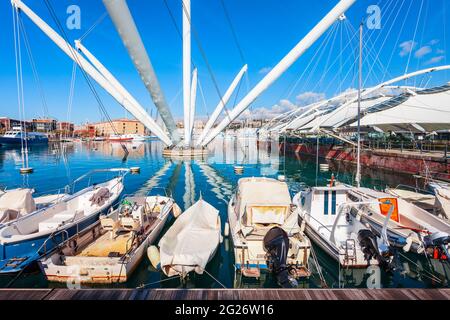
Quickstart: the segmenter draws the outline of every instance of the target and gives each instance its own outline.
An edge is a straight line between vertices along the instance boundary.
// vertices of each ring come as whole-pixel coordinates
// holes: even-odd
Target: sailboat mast
[[[363,23],[360,24],[359,33],[359,67],[358,71],[359,75],[358,80],[358,100],[357,107],[358,105],[357,124],[357,165],[356,176],[355,180],[358,188],[360,186],[361,175],[360,152],[361,146],[360,125],[360,121],[361,115],[360,117],[361,105],[361,98],[362,76],[362,43],[363,27]]]
[[[183,66],[183,94],[184,116],[184,142],[185,146],[189,146],[191,142],[190,125],[190,109],[191,105],[190,101],[191,83],[191,31],[190,18],[191,14],[190,7],[190,0],[182,0],[182,29],[183,35],[182,40],[183,56],[182,60]]]

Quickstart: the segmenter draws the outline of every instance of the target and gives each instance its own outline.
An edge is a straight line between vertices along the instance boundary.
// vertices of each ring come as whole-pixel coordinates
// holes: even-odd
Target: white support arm
[[[100,72],[96,69],[80,54],[56,32],[20,0],[12,0],[12,5],[19,9],[31,19],[56,45],[74,61],[116,100],[135,117],[140,121],[159,138],[167,145],[172,145],[172,141],[148,115],[145,110],[134,105],[125,97],[117,91],[113,85],[104,78]]]
[[[241,69],[234,79],[229,87],[219,102],[211,116],[207,122],[197,142],[197,146],[200,146],[202,141],[209,132],[212,127],[231,97],[234,91],[238,84],[241,80],[248,67],[246,63]]]
[[[212,140],[244,111],[248,108],[251,103],[275,81],[315,42],[356,0],[342,0],[303,38],[264,78],[239,102],[239,103],[228,115],[230,116],[226,118],[202,141],[202,146],[207,145]]]

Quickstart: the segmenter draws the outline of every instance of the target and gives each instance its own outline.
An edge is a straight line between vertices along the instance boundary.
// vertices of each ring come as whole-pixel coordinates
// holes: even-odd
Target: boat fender
[[[148,257],[152,265],[156,270],[160,270],[161,269],[160,260],[160,254],[159,250],[157,246],[151,245],[153,246],[148,247],[147,252]]]
[[[173,214],[174,218],[178,218],[178,217],[182,212],[179,206],[175,203],[174,202],[172,209],[172,216]]]
[[[229,236],[229,230],[230,232],[229,224],[230,223],[226,222],[224,228],[224,236],[227,237]]]
[[[412,236],[411,235],[406,238],[406,243],[403,247],[403,251],[405,252],[409,252],[413,242]]]

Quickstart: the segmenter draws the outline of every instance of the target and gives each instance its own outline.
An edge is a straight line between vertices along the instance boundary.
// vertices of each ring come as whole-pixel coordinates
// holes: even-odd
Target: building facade
[[[41,119],[32,119],[32,121],[33,131],[40,132],[45,132],[47,133],[55,131],[57,128],[57,120],[49,118],[43,118]]]
[[[14,129],[19,129],[24,125],[27,131],[33,131],[33,127],[31,122],[27,121],[24,121],[23,123],[19,120],[6,117],[0,117],[0,132],[3,132],[8,131]]]
[[[123,119],[117,119],[110,122],[101,122],[93,124],[95,128],[96,135],[101,136],[108,136],[116,134],[135,134],[146,135],[146,131],[143,124],[137,120]]]

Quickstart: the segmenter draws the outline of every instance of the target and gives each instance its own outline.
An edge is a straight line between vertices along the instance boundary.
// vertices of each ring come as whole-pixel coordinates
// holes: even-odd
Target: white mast
[[[357,165],[356,176],[355,180],[358,188],[360,187],[361,174],[360,153],[361,146],[360,127],[360,122],[361,102],[361,98],[362,76],[362,41],[363,29],[363,25],[362,23],[360,24],[359,33],[360,38],[359,45],[359,69],[358,92],[358,108],[357,113],[358,111],[357,118]]]
[[[114,86],[110,83],[80,54],[47,24],[20,0],[12,0],[12,4],[19,9],[25,14],[65,53],[74,61],[101,86],[116,100],[136,118],[140,121],[160,139],[167,145],[172,145],[172,141],[149,116],[144,109],[134,105],[125,97],[116,90]]]
[[[184,142],[185,146],[189,146],[191,142],[190,127],[190,106],[191,74],[191,29],[190,22],[191,18],[190,9],[190,0],[182,0],[182,29],[183,35],[182,39],[183,43],[183,92],[184,118]]]
[[[228,115],[230,116],[226,118],[202,141],[202,146],[206,145],[244,111],[248,108],[251,103],[275,81],[313,44],[356,0],[342,0],[303,38],[265,77],[239,102],[239,103]]]
[[[242,67],[242,68],[234,79],[229,87],[219,102],[211,116],[207,122],[197,142],[197,146],[201,146],[200,145],[202,141],[209,132],[209,131],[219,116],[231,97],[234,91],[244,74],[248,68],[247,64]]]
[[[190,137],[192,137],[193,133],[194,120],[195,114],[196,97],[197,89],[197,78],[198,80],[197,67],[193,70],[191,87],[190,98],[190,108],[189,125],[189,129]]]

